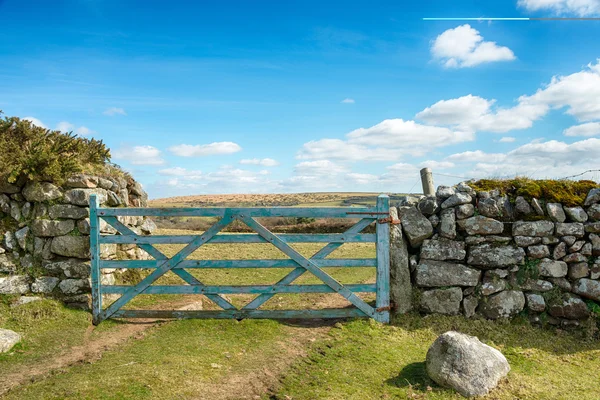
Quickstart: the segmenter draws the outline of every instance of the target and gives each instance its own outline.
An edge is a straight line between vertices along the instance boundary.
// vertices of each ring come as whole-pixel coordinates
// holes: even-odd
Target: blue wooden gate
[[[100,208],[96,196],[92,195],[90,201],[90,237],[93,323],[96,325],[108,318],[236,318],[319,318],[370,317],[385,323],[389,322],[389,226],[390,220],[388,195],[378,196],[376,207],[351,207],[311,208],[279,207],[257,208]],[[140,236],[118,220],[120,216],[164,216],[221,217],[211,228],[197,235],[160,235]],[[291,268],[295,268],[274,285],[231,286],[207,286],[186,270],[196,268]],[[256,221],[257,217],[361,218],[358,222],[342,234],[274,234]],[[270,243],[290,258],[281,260],[186,260],[189,255],[206,243]],[[222,310],[133,310],[122,308],[139,294],[203,294],[219,306]],[[339,293],[354,306],[347,308],[312,310],[267,310],[258,308],[277,293]],[[375,284],[341,284],[322,269],[328,267],[374,267],[377,271]],[[101,269],[142,268],[153,270],[136,285],[101,285]],[[104,244],[135,244],[152,256],[154,260],[101,260],[100,246]],[[376,259],[326,259],[328,255],[346,242],[376,242]],[[318,242],[327,244],[310,258],[304,257],[288,244]],[[257,234],[218,234],[234,220],[242,221]],[[260,294],[239,310],[221,294]],[[188,285],[152,285],[169,270],[184,280]],[[157,244],[185,244],[187,245],[170,259],[152,245]],[[291,285],[307,270],[322,281],[323,285]],[[358,296],[356,292],[376,292],[376,303],[374,308]],[[119,235],[101,235],[99,227],[101,219],[117,230]],[[121,294],[119,298],[107,307],[103,309],[102,294]],[[376,234],[360,233],[376,220]]]

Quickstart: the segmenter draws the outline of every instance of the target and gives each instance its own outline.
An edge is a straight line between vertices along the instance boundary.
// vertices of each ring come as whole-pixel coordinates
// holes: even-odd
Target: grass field
[[[463,319],[459,317],[405,315],[386,326],[369,320],[335,321],[210,320],[108,320],[93,328],[89,312],[68,309],[54,300],[45,300],[11,308],[12,297],[2,297],[0,303],[0,326],[20,332],[25,339],[10,352],[0,355],[0,397],[8,399],[374,399],[461,399],[451,390],[440,388],[428,379],[424,369],[425,352],[436,337],[447,330],[456,330],[478,336],[482,341],[499,349],[506,355],[512,369],[506,380],[485,399],[599,399],[600,342],[587,340],[583,332],[536,328],[521,320],[510,322]],[[276,282],[292,269],[197,270],[192,273],[206,284],[264,284]],[[214,244],[204,246],[189,257],[196,259],[267,259],[287,258],[270,244]],[[341,307],[348,304],[341,296],[332,294],[281,295],[274,297],[263,307],[277,309]],[[138,308],[179,309],[201,300],[204,310],[216,307],[201,296],[140,296],[127,306]],[[374,282],[375,268],[327,268],[330,274],[343,283]],[[348,243],[336,250],[329,258],[374,258],[374,244]],[[324,244],[294,244],[294,248],[305,256],[314,255]],[[168,256],[174,255],[184,245],[159,245],[159,249]],[[230,295],[228,299],[238,306],[250,300],[252,295]],[[179,277],[169,274],[158,282],[165,284],[182,283]],[[296,283],[321,283],[313,276],[306,272]],[[162,229],[156,234],[193,234],[193,231]],[[141,276],[124,276],[131,283]]]

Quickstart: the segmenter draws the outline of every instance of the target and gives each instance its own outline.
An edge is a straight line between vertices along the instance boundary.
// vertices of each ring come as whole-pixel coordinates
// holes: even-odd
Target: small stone
[[[21,249],[26,250],[27,250],[27,239],[29,232],[29,227],[25,227],[15,232],[15,238]]]
[[[584,237],[585,232],[583,223],[556,223],[556,236],[574,236],[578,238]]]
[[[579,206],[575,206],[577,207],[565,207],[563,208],[567,216],[571,221],[576,222],[582,223],[587,221],[588,220],[588,216],[584,209]]]
[[[531,204],[533,208],[537,215],[542,216],[546,215],[545,214],[543,209],[538,199],[534,198],[533,198],[531,202]]]
[[[574,280],[587,277],[589,274],[589,265],[585,262],[579,262],[581,263],[577,263],[569,264],[568,269],[568,277],[573,280]]]
[[[441,208],[445,209],[457,206],[462,204],[466,204],[471,203],[472,199],[473,198],[469,195],[464,193],[458,192],[448,198],[442,203]]]
[[[589,218],[589,220],[594,221],[600,221],[600,204],[594,204],[587,209],[587,214]]]
[[[61,204],[57,205],[50,206],[48,213],[51,219],[80,219],[85,218],[89,216],[89,209],[69,204]]]
[[[527,249],[527,254],[530,259],[538,259],[545,258],[550,256],[550,251],[547,245],[535,245],[533,246],[529,246]]]
[[[410,243],[411,247],[415,248],[420,246],[424,240],[432,236],[433,234],[433,228],[429,220],[414,207],[400,207],[398,210],[402,223],[401,224],[402,229]]]
[[[546,306],[544,298],[541,295],[532,293],[528,293],[527,295],[526,293],[527,306],[530,311],[537,312],[541,312],[545,311],[545,306]]]
[[[5,353],[11,350],[15,345],[21,341],[21,335],[11,330],[0,328],[0,353]]]
[[[542,237],[551,236],[554,234],[555,226],[553,222],[549,221],[537,221],[529,222],[520,221],[513,223],[512,236],[525,236]]]
[[[546,258],[542,260],[538,266],[539,271],[539,275],[543,277],[553,277],[558,278],[566,276],[568,272],[568,267],[566,263],[562,261],[558,261],[552,260]]]
[[[452,239],[456,238],[456,222],[455,213],[453,209],[449,209],[441,212],[441,216],[439,228],[439,235],[445,238]]]
[[[600,264],[593,264],[590,270],[590,278],[595,280],[600,279]]]
[[[496,199],[496,202],[498,207],[500,211],[501,217],[502,217],[506,220],[511,220],[514,218],[514,214],[515,212],[512,206],[508,197],[506,196]]]
[[[156,224],[153,220],[149,218],[145,218],[143,222],[140,226],[142,233],[149,235],[153,233],[157,228]]]
[[[587,262],[587,257],[579,253],[573,253],[565,256],[562,260],[567,263],[578,263]]]
[[[27,219],[30,217],[32,210],[32,205],[30,202],[26,202],[21,209],[21,214],[23,218]]]
[[[569,253],[572,253],[580,251],[583,246],[586,242],[583,240],[579,240],[581,241],[576,241],[568,250]]]
[[[552,221],[561,223],[565,221],[566,220],[566,216],[563,209],[562,205],[559,203],[547,203],[546,205],[546,209],[549,217]]]
[[[435,214],[429,217],[428,218],[428,219],[432,225],[433,228],[435,228],[439,225],[440,221],[440,218],[436,215]]]
[[[66,257],[85,258],[90,258],[90,247],[89,238],[84,236],[59,236],[53,238],[51,242],[51,249],[52,253]]]
[[[497,386],[498,382],[508,374],[510,367],[505,357],[497,350],[480,342],[478,338],[451,331],[439,336],[428,350],[426,358],[426,371],[430,378],[440,386],[452,388],[465,397],[472,397],[485,395]]]
[[[454,188],[446,186],[438,186],[436,193],[436,197],[440,198],[445,200],[455,194],[455,192]]]
[[[526,247],[538,244],[542,242],[542,238],[541,237],[521,236],[515,236],[514,239],[516,245],[520,247]]]
[[[43,267],[53,275],[63,275],[68,278],[88,278],[90,275],[90,261],[75,258],[71,258],[58,261],[43,262]]]
[[[479,282],[481,275],[481,271],[468,267],[462,264],[430,260],[422,260],[417,266],[415,272],[415,285],[423,287],[467,286],[476,286]]]
[[[483,302],[480,306],[480,312],[488,319],[508,318],[516,315],[524,309],[525,303],[525,297],[522,291],[508,290],[489,296],[486,302]]]
[[[61,281],[59,285],[60,291],[66,295],[80,294],[83,293],[88,292],[90,288],[90,284],[88,279],[66,279]]]
[[[561,289],[565,291],[571,291],[571,284],[566,278],[562,277],[560,278],[549,278],[550,282],[554,285],[558,286]]]
[[[559,239],[553,236],[549,236],[547,237],[543,237],[542,240],[542,244],[549,245],[553,244],[557,244],[559,243]]]
[[[31,228],[34,235],[38,237],[49,237],[62,236],[67,234],[72,231],[75,227],[75,223],[71,220],[55,220],[40,219],[34,220],[31,224]]]
[[[506,288],[506,281],[499,279],[491,279],[486,276],[481,286],[481,295],[487,296],[501,291]]]
[[[430,216],[434,214],[439,210],[439,207],[436,196],[427,196],[420,199],[417,205],[417,209],[425,216]]]
[[[511,246],[495,246],[485,243],[485,244],[469,247],[468,264],[478,266],[483,269],[490,269],[518,264],[521,264],[524,260],[525,252],[522,248]]]
[[[6,273],[10,274],[15,272],[17,268],[17,267],[12,256],[8,254],[4,254],[4,249],[0,247],[0,249],[2,249],[0,256],[0,273]]]
[[[94,176],[91,176],[83,174],[78,174],[68,178],[64,185],[65,187],[74,188],[96,188],[98,184],[98,178]]]
[[[118,195],[111,191],[107,191],[107,199],[106,204],[111,207],[117,207],[121,205],[122,201]]]
[[[592,233],[588,235],[591,242],[592,248],[592,255],[596,256],[600,255],[600,236]]]
[[[494,219],[482,216],[475,216],[465,220],[465,229],[469,235],[485,235],[498,234],[502,233],[504,227],[503,223]]]
[[[456,218],[459,219],[465,219],[470,217],[474,215],[474,206],[471,204],[464,204],[457,207],[456,208]]]
[[[532,208],[529,204],[522,196],[518,196],[515,201],[515,210],[517,214],[521,216],[525,216],[529,215],[533,213],[533,209]]]
[[[594,188],[589,191],[585,201],[584,204],[586,207],[596,203],[600,203],[600,188]]]
[[[571,246],[576,242],[577,238],[574,236],[565,236],[561,237],[561,239],[567,246]]]
[[[459,313],[462,299],[462,289],[456,287],[445,289],[437,289],[424,291],[421,296],[421,301],[420,305],[422,310],[429,313],[435,313],[449,315],[455,315]]]
[[[591,243],[585,243],[581,249],[580,253],[584,256],[588,257],[593,255],[593,248]]]
[[[89,206],[90,198],[91,194],[96,194],[100,204],[106,203],[107,199],[107,190],[99,188],[94,189],[71,189],[65,193],[65,200],[69,203],[74,205],[83,206]]]
[[[58,199],[63,196],[58,187],[48,182],[33,182],[26,185],[23,190],[23,195],[28,201],[33,202],[39,202],[50,201]]]
[[[518,282],[518,279],[511,279],[511,283],[514,287],[518,287],[522,290],[540,292],[546,292],[552,290],[553,286],[551,282],[545,280],[535,279],[527,279],[525,282],[521,283]]]
[[[10,214],[13,219],[18,222],[20,222],[22,217],[21,212],[20,204],[16,201],[11,201],[10,206]]]
[[[43,298],[36,296],[21,296],[15,303],[11,304],[11,307],[15,307],[20,306],[34,302],[43,300],[41,299]]]
[[[0,294],[24,294],[28,292],[29,288],[28,277],[23,275],[12,275],[5,277],[0,277]]]
[[[49,276],[41,277],[35,279],[35,280],[31,285],[31,291],[34,293],[42,293],[47,294],[51,293],[58,284],[60,280],[58,278]]]
[[[475,315],[476,309],[478,305],[478,301],[477,297],[470,295],[463,298],[463,311],[464,315],[466,318],[470,318]]]
[[[109,190],[111,190],[114,184],[111,180],[105,178],[99,177],[97,179],[98,181],[97,186],[104,189]]]
[[[578,280],[573,284],[572,288],[573,292],[587,298],[600,302],[600,282],[595,280],[591,280],[586,278],[583,278]]]
[[[492,269],[494,270],[489,270],[485,272],[486,276],[490,278],[491,279],[502,279],[507,278],[508,274],[507,270],[503,269]]]
[[[135,195],[138,196],[143,196],[145,193],[142,186],[139,182],[135,181],[132,185],[128,186],[129,191]]]
[[[456,187],[456,189],[457,191],[465,193],[472,196],[475,196],[475,190],[465,182],[460,182]]]
[[[585,232],[592,233],[600,233],[600,222],[589,222],[585,224]]]
[[[465,242],[458,241],[454,241],[443,238],[436,240],[425,240],[422,245],[420,254],[421,259],[440,260],[438,261],[454,260],[461,261],[466,257]]]
[[[570,293],[563,293],[560,297],[549,301],[548,308],[548,313],[553,316],[559,318],[564,318],[573,320],[586,319],[589,315],[589,311],[585,303],[577,296]]]
[[[477,207],[480,214],[487,217],[501,217],[501,212],[495,200],[491,198],[486,198],[478,203]]]

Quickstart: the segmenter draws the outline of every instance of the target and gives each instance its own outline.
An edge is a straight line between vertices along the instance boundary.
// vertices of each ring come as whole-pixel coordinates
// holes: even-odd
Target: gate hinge
[[[376,312],[389,311],[391,310],[391,306],[386,306],[384,307],[380,307],[375,310]]]
[[[397,225],[401,223],[402,222],[398,219],[393,218],[390,216],[388,216],[388,217],[380,219],[379,219],[376,221],[381,224],[388,223],[389,223],[393,225]]]

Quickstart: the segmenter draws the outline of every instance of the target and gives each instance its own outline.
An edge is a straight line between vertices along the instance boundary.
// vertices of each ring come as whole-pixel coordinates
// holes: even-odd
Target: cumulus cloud
[[[574,15],[580,17],[600,16],[600,1],[596,0],[519,0],[517,5],[529,11],[549,11],[557,15]]]
[[[581,71],[565,76],[556,76],[551,79],[550,83],[539,89],[533,95],[523,95],[519,97],[515,106],[508,108],[494,108],[496,101],[486,99],[470,94],[459,98],[439,101],[431,106],[426,108],[417,114],[416,118],[429,124],[444,125],[457,129],[472,132],[482,131],[500,133],[507,132],[513,130],[530,128],[535,121],[543,117],[552,109],[566,109],[566,113],[583,122],[600,119],[600,104],[597,100],[600,96],[600,60],[594,64],[590,64]]]
[[[273,159],[269,158],[260,159],[258,158],[255,158],[251,159],[244,159],[240,160],[240,164],[247,165],[258,165],[266,167],[271,167],[279,165],[279,162]]]
[[[110,116],[121,115],[125,116],[127,115],[126,111],[122,108],[114,107],[110,107],[103,112],[104,115]]]
[[[600,122],[589,122],[591,123],[586,123],[570,127],[564,130],[564,136],[582,136],[587,137],[596,136],[600,136]]]
[[[36,118],[34,117],[28,116],[21,119],[26,120],[32,123],[32,124],[45,129],[48,129],[46,125],[43,122]]]
[[[56,129],[62,132],[72,132],[75,127],[74,125],[66,121],[62,121],[57,124]]]
[[[196,145],[182,144],[173,146],[169,148],[169,151],[178,156],[185,157],[201,157],[206,156],[230,154],[238,152],[242,149],[239,145],[233,142],[213,142],[213,143],[202,145]]]
[[[424,125],[400,119],[389,119],[368,128],[359,128],[347,134],[346,140],[338,139],[322,139],[305,143],[298,153],[296,158],[303,159],[334,159],[348,161],[389,161],[398,160],[403,154],[422,155],[426,151],[424,147],[439,147],[474,140],[474,135],[469,132],[454,131],[449,128]]]
[[[503,137],[498,141],[501,143],[510,143],[515,142],[516,138],[514,137]]]
[[[456,165],[454,163],[449,161],[444,161],[428,160],[423,162],[422,163],[421,161],[420,166],[424,168],[425,167],[436,169],[445,169],[452,168]]]
[[[341,103],[348,104],[354,104],[355,102],[355,100],[351,98],[346,98],[342,100]]]
[[[162,165],[166,162],[162,159],[160,150],[152,146],[147,145],[145,146],[124,147],[113,152],[113,157],[117,159],[127,160],[126,161],[133,165]]]
[[[447,157],[446,156],[446,160],[457,162],[502,162],[506,157],[506,155],[501,153],[486,153],[480,150],[474,151],[467,151],[453,154]]]
[[[452,29],[448,29],[442,33],[432,42],[431,51],[433,58],[441,61],[446,68],[456,68],[473,67],[480,64],[485,63],[501,61],[510,61],[516,58],[513,52],[508,47],[502,46],[498,46],[495,42],[485,41],[478,31],[470,26],[469,23]]]

